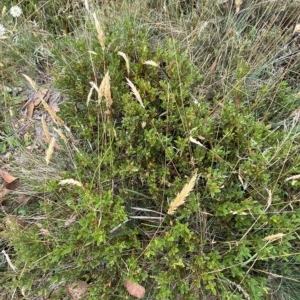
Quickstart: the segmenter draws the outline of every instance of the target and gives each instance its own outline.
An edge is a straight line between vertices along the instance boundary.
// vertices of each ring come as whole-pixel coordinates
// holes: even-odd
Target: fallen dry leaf
[[[145,288],[142,286],[138,284],[133,283],[131,280],[126,280],[124,283],[124,285],[128,293],[133,296],[137,298],[138,299],[142,299],[144,297],[145,293]]]
[[[65,221],[64,226],[66,228],[70,226],[70,225],[76,221],[76,215],[72,215],[69,219]]]
[[[46,103],[49,100],[50,96],[50,91],[47,89],[41,88],[38,90],[39,91],[35,93],[33,103],[34,101],[34,106],[38,106],[41,102],[43,98]]]
[[[76,300],[83,299],[86,295],[87,297],[87,291],[88,285],[86,282],[82,281],[79,281],[72,284],[67,284],[66,287],[67,291],[69,294],[72,300]]]
[[[6,195],[10,193],[11,191],[5,188],[1,190],[0,191],[0,200],[2,203],[1,199]]]
[[[209,76],[214,73],[215,70],[217,66],[218,62],[218,58],[216,59],[215,60],[211,66],[208,72],[207,71],[207,76]]]
[[[22,194],[20,195],[18,195],[17,202],[20,204],[25,204],[29,201],[30,197],[30,196]]]
[[[26,114],[28,118],[32,118],[33,116],[34,108],[35,106],[33,102],[31,102],[27,105],[27,109]]]
[[[10,230],[15,230],[17,228],[23,228],[27,226],[28,224],[28,223],[14,215],[7,215],[6,219],[5,217],[5,221],[6,227]]]
[[[50,235],[50,234],[49,230],[42,228],[39,230],[39,233],[42,235]]]
[[[17,178],[13,176],[9,173],[5,171],[0,169],[0,175],[6,183],[10,183],[16,180]]]
[[[21,184],[20,179],[17,179],[9,183],[7,183],[5,184],[5,188],[7,188],[9,190],[16,190],[20,185]]]
[[[54,104],[50,105],[50,108],[55,112],[59,112],[60,110],[60,109],[57,103],[52,103]]]

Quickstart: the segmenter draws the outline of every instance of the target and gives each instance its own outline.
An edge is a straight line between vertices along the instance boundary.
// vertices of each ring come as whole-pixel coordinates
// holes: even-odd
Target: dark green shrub
[[[236,102],[234,93],[208,100],[202,95],[194,101],[193,90],[205,80],[172,38],[153,50],[148,41],[152,32],[129,18],[121,24],[117,23],[106,31],[106,50],[102,49],[97,39],[65,37],[56,53],[55,76],[57,87],[68,98],[59,113],[71,130],[77,143],[72,154],[72,166],[61,175],[64,179],[75,178],[83,183],[83,187],[60,187],[55,180],[47,185],[48,199],[41,203],[39,213],[48,217],[22,231],[17,228],[10,228],[11,242],[18,256],[17,267],[24,270],[14,285],[29,288],[37,275],[46,279],[34,291],[44,293],[46,287],[53,283],[63,286],[64,280],[75,281],[80,279],[90,283],[91,300],[103,295],[108,299],[127,297],[122,282],[128,278],[146,286],[148,299],[202,299],[216,293],[222,299],[263,299],[268,297],[267,281],[269,272],[278,264],[289,259],[290,250],[293,245],[300,216],[299,206],[293,205],[297,187],[284,179],[299,173],[298,137],[282,127],[274,128],[267,122],[262,121],[242,97]],[[194,172],[200,174],[194,191],[172,217],[167,214],[168,206]],[[111,91],[113,103],[109,114],[104,100],[99,104],[94,90],[88,105],[87,100],[92,81],[98,86],[108,71],[111,78]],[[164,64],[169,77],[159,78],[159,69],[142,63],[149,60]],[[132,81],[140,93],[143,107],[136,99],[126,82],[126,76]],[[294,102],[289,87],[282,84],[283,100]],[[126,70],[125,62],[117,51],[125,52],[130,61],[130,75]],[[233,79],[239,82],[242,70],[233,74]],[[76,222],[65,225],[72,215],[76,216]],[[271,112],[267,109],[265,119],[272,120]],[[282,108],[281,113],[286,113],[287,102]],[[41,234],[40,228],[47,229],[47,234]],[[162,217],[155,223],[153,217]]]

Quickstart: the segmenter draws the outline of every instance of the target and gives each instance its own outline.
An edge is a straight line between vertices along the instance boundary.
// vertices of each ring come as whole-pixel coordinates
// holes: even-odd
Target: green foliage
[[[247,89],[240,81],[251,71],[247,63],[239,56],[231,81],[235,82],[233,89],[226,95],[207,100],[201,95],[194,102],[192,95],[197,86],[206,81],[174,39],[168,39],[155,48],[149,42],[152,32],[129,18],[106,29],[106,48],[102,49],[90,23],[86,24],[86,37],[65,36],[54,51],[55,60],[54,73],[57,87],[67,98],[59,113],[71,130],[76,141],[72,164],[61,176],[65,179],[76,178],[84,187],[61,186],[54,180],[45,187],[48,198],[40,202],[37,214],[45,217],[21,230],[16,224],[7,228],[4,234],[17,255],[16,266],[22,270],[12,284],[30,290],[35,277],[48,275],[35,292],[44,293],[53,282],[63,289],[63,281],[83,280],[90,283],[91,298],[103,295],[108,299],[127,297],[121,282],[126,278],[145,285],[149,299],[195,299],[202,294],[206,297],[217,295],[222,299],[267,299],[269,291],[266,284],[269,274],[280,264],[298,256],[290,251],[295,247],[300,214],[295,198],[298,186],[285,179],[299,173],[299,137],[288,128],[271,126],[274,117],[288,115],[290,105],[295,106],[293,94],[286,81],[280,84],[276,101],[265,109],[263,121],[260,114],[265,107],[262,100],[271,88],[267,85],[260,90],[261,98],[249,104]],[[172,216],[167,215],[168,206],[195,171],[200,175],[193,192]],[[91,81],[98,87],[107,72],[111,79],[112,106],[108,108],[105,98],[99,100]],[[169,77],[159,78],[159,68],[143,63],[150,60],[165,66]],[[139,103],[127,83],[127,77],[136,87],[144,104]],[[118,51],[125,53],[129,60],[130,70],[129,75],[124,60]],[[162,216],[159,222],[152,217]]]

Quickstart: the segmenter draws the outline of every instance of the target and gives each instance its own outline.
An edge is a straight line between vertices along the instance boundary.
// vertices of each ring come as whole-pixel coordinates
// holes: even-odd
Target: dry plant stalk
[[[177,208],[183,204],[184,204],[185,200],[193,189],[197,179],[197,174],[195,174],[190,180],[183,188],[180,193],[178,193],[176,197],[171,203],[167,212],[167,214],[172,215],[173,215]]]
[[[124,59],[126,64],[127,76],[129,76],[130,72],[130,67],[129,60],[126,54],[120,51],[118,51],[118,55],[122,56]]]
[[[52,137],[50,142],[49,145],[48,149],[46,151],[46,156],[45,158],[47,165],[50,163],[50,160],[53,154],[54,151],[55,141],[56,143],[55,138]]]
[[[144,109],[145,107],[143,103],[140,95],[134,84],[127,78],[126,77],[127,83],[131,89],[133,93],[137,100]]]
[[[34,81],[28,76],[26,74],[22,74],[29,83],[36,93],[37,91],[38,90],[36,85]]]
[[[64,142],[67,146],[68,144],[68,140],[65,135],[61,132],[61,130],[54,128],[53,129],[60,137]]]
[[[105,37],[104,32],[101,27],[99,20],[98,20],[96,15],[94,12],[93,16],[95,24],[96,29],[98,34],[98,39],[102,48],[103,52],[105,49]]]

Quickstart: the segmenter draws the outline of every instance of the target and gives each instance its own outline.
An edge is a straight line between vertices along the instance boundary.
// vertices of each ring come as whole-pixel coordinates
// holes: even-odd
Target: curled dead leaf
[[[144,297],[145,293],[145,288],[142,286],[138,284],[133,283],[131,280],[126,280],[124,283],[124,285],[128,293],[133,296],[137,298],[138,299],[142,299]]]
[[[76,300],[83,299],[86,295],[87,297],[87,291],[88,285],[86,282],[82,281],[78,281],[76,282],[71,284],[67,284],[66,287],[67,291],[69,294],[72,300]]]
[[[69,219],[65,221],[64,226],[66,228],[70,226],[70,225],[76,221],[76,215],[72,215]]]
[[[20,179],[17,178],[17,179],[9,183],[5,184],[5,188],[7,188],[9,190],[16,190],[21,184]]]
[[[18,229],[26,227],[28,224],[28,223],[14,215],[7,215],[7,217],[5,219],[5,224],[7,229],[12,231]]]
[[[44,235],[50,235],[50,234],[49,230],[42,228],[39,230],[39,234]]]
[[[30,196],[22,194],[20,195],[18,195],[17,202],[20,204],[25,204],[29,201],[30,197]]]
[[[0,169],[0,175],[6,183],[10,183],[16,180],[17,178],[13,176],[9,173],[5,171]]]
[[[32,118],[33,116],[34,108],[35,106],[33,102],[31,102],[27,105],[27,109],[26,114],[28,118]]]
[[[5,188],[1,190],[0,191],[0,202],[2,203],[1,199],[6,195],[10,193],[11,191]]]

